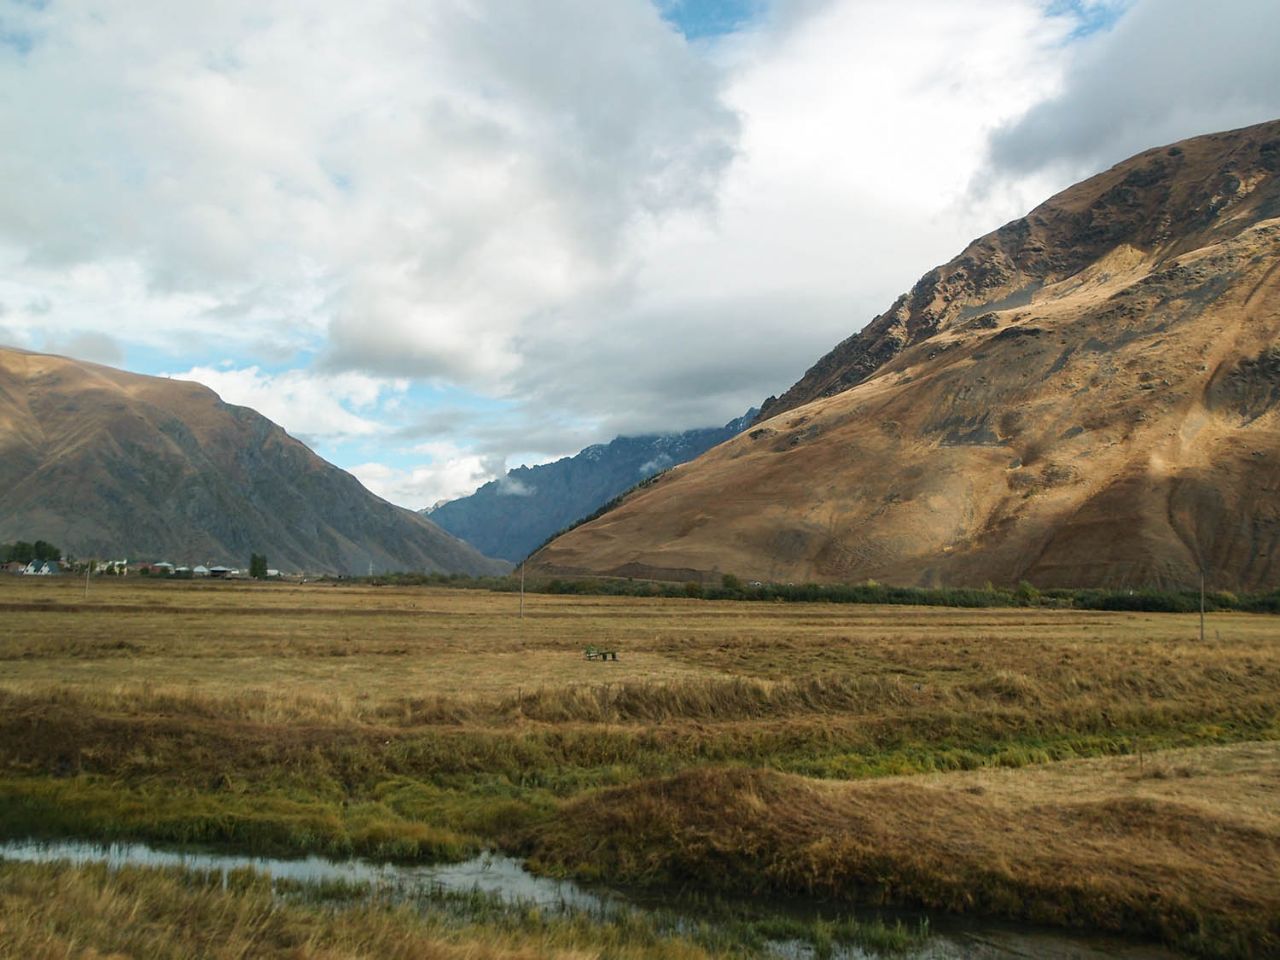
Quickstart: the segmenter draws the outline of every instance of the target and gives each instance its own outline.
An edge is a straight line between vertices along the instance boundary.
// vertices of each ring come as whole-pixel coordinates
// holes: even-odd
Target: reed
[[[548,916],[527,908],[507,908],[482,897],[434,898],[424,910],[387,900],[345,905],[335,911],[332,900],[297,887],[277,891],[265,877],[247,870],[237,874],[224,885],[219,874],[128,867],[114,872],[98,866],[0,864],[0,956],[17,960],[82,960],[89,958],[144,957],[154,960],[273,958],[280,960],[353,960],[367,956],[395,960],[577,960],[608,955],[624,960],[702,960],[740,952],[706,950],[687,938],[635,920],[615,922],[580,915]]]
[[[527,836],[525,850],[540,869],[579,876],[622,878],[637,884],[709,886],[745,894],[791,893],[958,912],[977,912],[1058,925],[1106,929],[1156,938],[1207,957],[1268,957],[1280,949],[1280,811],[1272,801],[1280,787],[1280,746],[1269,743],[1176,753],[1177,778],[1144,775],[1133,759],[1078,762],[1031,772],[969,774],[831,784],[765,771],[710,768],[623,787],[576,800],[554,821]]]

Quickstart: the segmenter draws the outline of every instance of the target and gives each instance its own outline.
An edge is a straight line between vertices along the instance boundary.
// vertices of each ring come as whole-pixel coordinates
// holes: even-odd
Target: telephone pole
[[[1205,574],[1203,564],[1200,565],[1200,604],[1199,608],[1200,614],[1200,641],[1203,645],[1205,638]]]

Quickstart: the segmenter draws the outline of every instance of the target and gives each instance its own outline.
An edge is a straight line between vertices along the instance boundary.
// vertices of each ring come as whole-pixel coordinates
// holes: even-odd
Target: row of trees
[[[15,562],[29,563],[34,560],[38,561],[57,560],[62,557],[61,549],[55,545],[42,540],[38,540],[33,543],[21,541],[5,544],[0,544],[0,562]]]
[[[1200,604],[1199,590],[1153,589],[1053,588],[1040,590],[1026,581],[1015,587],[898,587],[871,581],[853,584],[779,583],[745,582],[734,574],[724,574],[717,583],[691,581],[686,583],[604,578],[532,580],[525,587],[531,593],[626,596],[784,602],[817,602],[895,605],[899,604],[979,608],[1020,607],[1050,607],[1111,611],[1196,612]],[[355,579],[377,584],[440,586],[513,592],[519,589],[519,577],[471,577],[461,574],[383,573],[375,577]],[[1280,614],[1280,589],[1269,593],[1241,594],[1220,590],[1206,593],[1205,608],[1208,612],[1231,611]]]

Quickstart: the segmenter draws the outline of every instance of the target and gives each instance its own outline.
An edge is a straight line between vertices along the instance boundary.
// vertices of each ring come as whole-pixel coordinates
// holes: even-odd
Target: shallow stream
[[[337,861],[322,858],[276,859],[197,851],[176,851],[135,843],[96,844],[78,841],[0,841],[0,860],[42,863],[64,861],[76,864],[104,864],[111,868],[130,866],[179,868],[223,874],[250,869],[274,879],[316,884],[336,882],[367,887],[365,896],[422,902],[425,910],[442,894],[487,894],[517,909],[535,905],[543,910],[587,914],[604,920],[627,911],[662,917],[677,934],[706,925],[700,909],[678,896],[660,896],[593,887],[532,875],[515,859],[489,853],[460,863],[429,865],[384,864],[354,859]],[[928,934],[906,953],[894,954],[907,960],[1011,960],[1016,957],[1052,960],[1164,960],[1176,956],[1163,949],[1115,937],[1067,933],[1013,924],[929,917]],[[753,900],[732,902],[735,915],[747,914],[754,920],[797,919],[828,923],[850,915],[850,911],[819,902]],[[773,956],[795,960],[816,956],[813,946],[802,940],[773,940],[765,946]],[[823,956],[848,960],[880,956],[854,944],[838,944]],[[923,918],[918,914],[892,914],[885,918],[891,925],[897,918],[915,930]],[[854,914],[869,921],[875,914]]]

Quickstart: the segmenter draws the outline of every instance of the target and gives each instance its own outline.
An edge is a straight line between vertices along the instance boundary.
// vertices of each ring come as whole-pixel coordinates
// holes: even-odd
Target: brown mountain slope
[[[0,347],[0,542],[41,537],[78,555],[246,566],[251,552],[266,553],[272,566],[287,570],[341,573],[365,573],[371,561],[377,570],[410,569],[487,573],[505,569],[418,515],[375,497],[350,475],[323,460],[266,418],[247,408],[225,404],[211,390],[194,383],[138,375],[68,359]]]
[[[1215,585],[1239,589],[1280,587],[1280,121],[1146,152],[1053,198],[1025,217],[975,242],[952,262],[933,271],[863,332],[838,346],[768,410],[754,428],[639,491],[610,513],[559,538],[535,557],[544,571],[695,578],[722,571],[759,579],[953,584],[1010,583],[1024,578],[1043,586],[1191,585],[1202,561]]]

